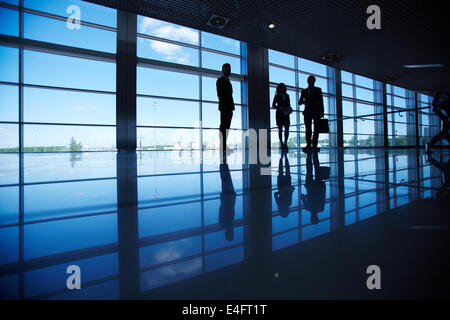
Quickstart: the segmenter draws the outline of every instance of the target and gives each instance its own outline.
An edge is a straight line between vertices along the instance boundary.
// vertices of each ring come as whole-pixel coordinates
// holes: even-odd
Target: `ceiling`
[[[132,1],[121,0],[87,0],[91,2],[159,19],[274,49],[307,59],[323,63],[321,57],[333,52],[343,55],[338,61],[328,64],[334,67],[417,91],[432,93],[438,89],[450,89],[450,72],[449,37],[446,33],[445,25],[447,21],[445,2],[418,0],[324,0],[320,1],[290,0],[271,1],[267,0],[139,0]],[[381,9],[381,30],[369,30],[366,26],[366,21],[369,16],[366,12],[368,5],[377,4]],[[222,30],[207,25],[208,20],[213,13],[231,19]],[[437,64],[443,64],[445,68],[408,69],[401,66],[412,64]],[[270,23],[276,23],[274,30],[267,27]]]

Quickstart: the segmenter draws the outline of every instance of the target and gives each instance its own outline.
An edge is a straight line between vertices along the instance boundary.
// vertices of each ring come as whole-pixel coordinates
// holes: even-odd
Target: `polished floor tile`
[[[0,154],[0,299],[93,299],[148,298],[152,299],[327,298],[416,298],[444,296],[449,283],[444,271],[448,266],[448,179],[450,150],[436,151],[431,158],[418,149],[387,150],[379,149],[324,149],[319,153],[305,153],[292,150],[286,154],[272,149],[269,174],[262,175],[261,166],[245,164],[245,154],[239,150],[228,156],[227,163],[221,163],[216,151],[149,151],[132,154],[119,154],[112,152],[72,153]],[[366,288],[366,267],[372,264],[379,264],[389,284],[376,293]],[[81,289],[68,290],[66,269],[72,264],[81,269]]]

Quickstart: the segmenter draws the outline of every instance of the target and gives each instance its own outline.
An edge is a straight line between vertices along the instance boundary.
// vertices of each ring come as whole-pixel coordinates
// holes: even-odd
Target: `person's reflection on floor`
[[[323,176],[318,158],[318,153],[314,151],[307,151],[306,164],[306,177],[304,186],[305,186],[307,194],[305,195],[302,194],[301,197],[303,205],[303,208],[311,213],[311,224],[316,224],[319,222],[318,213],[324,211],[325,205],[326,189],[326,185],[323,180]],[[313,164],[315,175],[313,179]],[[324,167],[324,170],[328,169]]]
[[[278,191],[274,193],[275,200],[277,204],[279,212],[281,217],[287,217],[289,214],[289,209],[292,203],[292,196],[295,189],[291,184],[290,166],[288,161],[287,152],[282,152],[280,156],[278,173],[277,184]],[[283,171],[283,156],[285,161],[285,166]]]
[[[442,163],[438,161],[430,154],[428,154],[428,161],[442,172],[444,176],[444,180],[441,187],[436,192],[435,196],[441,203],[441,205],[446,206],[448,209],[450,206],[450,160]]]
[[[222,191],[220,195],[219,222],[220,226],[225,229],[225,238],[228,242],[234,240],[233,224],[235,216],[235,209],[236,195],[233,184],[228,165],[227,163],[222,163],[224,164],[220,164],[220,175],[222,187]]]

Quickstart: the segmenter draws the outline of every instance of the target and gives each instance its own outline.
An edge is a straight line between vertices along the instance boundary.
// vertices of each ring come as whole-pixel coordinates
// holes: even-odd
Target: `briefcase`
[[[318,129],[319,133],[329,133],[328,119],[326,119],[322,118],[324,119],[319,119],[318,125]]]

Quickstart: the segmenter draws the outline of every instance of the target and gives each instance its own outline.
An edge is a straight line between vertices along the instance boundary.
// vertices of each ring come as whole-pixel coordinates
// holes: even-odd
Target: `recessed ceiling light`
[[[271,25],[270,23],[268,27],[271,29],[275,28],[275,24],[271,23]]]
[[[420,68],[433,68],[444,67],[444,65],[440,64],[423,64],[419,65],[405,65],[402,67],[415,69]]]

